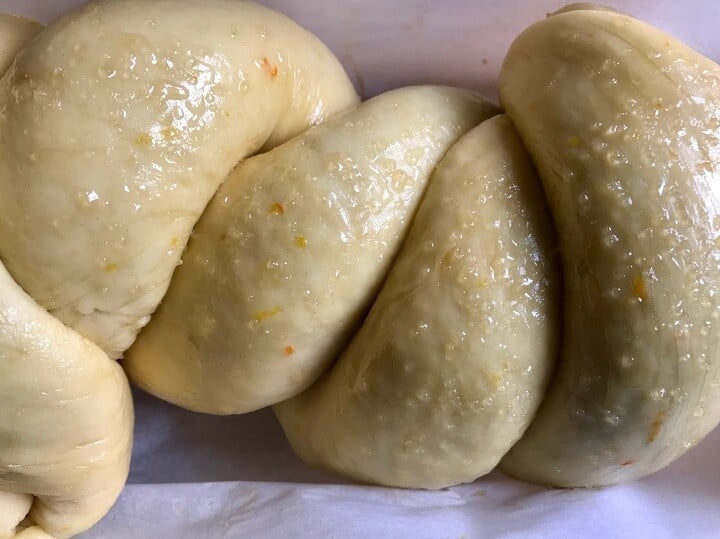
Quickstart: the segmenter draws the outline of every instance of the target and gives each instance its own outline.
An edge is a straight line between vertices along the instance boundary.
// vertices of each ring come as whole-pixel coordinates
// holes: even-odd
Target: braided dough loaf
[[[458,137],[497,110],[469,92],[452,88],[418,87],[385,93],[269,152],[241,163],[228,177],[200,221],[162,305],[123,363],[134,382],[165,399],[195,410],[212,413],[245,413],[289,398],[312,384],[344,347],[374,299],[406,233],[427,182],[439,160]]]
[[[163,297],[194,224],[228,172],[246,155],[278,144],[358,101],[353,88],[335,57],[316,38],[280,14],[258,5],[232,0],[119,0],[94,2],[57,20],[25,47],[0,84],[0,101],[6,104],[0,127],[3,143],[0,147],[0,251],[12,276],[49,312],[117,358],[129,347]]]
[[[395,90],[361,104],[337,59],[311,34],[266,7],[235,0],[103,0],[70,13],[42,31],[30,21],[0,17],[0,145],[0,255],[8,270],[0,266],[0,537],[67,537],[87,529],[110,508],[126,480],[132,435],[132,402],[121,364],[138,386],[188,409],[217,414],[241,413],[272,405],[293,447],[308,462],[370,483],[434,489],[473,480],[497,465],[525,480],[558,486],[599,486],[641,477],[664,467],[706,435],[720,421],[720,216],[716,184],[720,179],[720,67],[660,31],[620,13],[586,4],[570,6],[526,30],[510,47],[500,78],[503,113],[467,90],[426,85]]]
[[[277,414],[293,447],[306,460],[367,482],[410,487],[441,488],[472,480],[489,472],[525,431],[542,397],[556,355],[558,302],[557,269],[552,262],[553,232],[532,164],[507,117],[498,116],[482,123],[454,145],[438,166],[402,250],[365,323],[329,373],[302,395],[276,406]]]

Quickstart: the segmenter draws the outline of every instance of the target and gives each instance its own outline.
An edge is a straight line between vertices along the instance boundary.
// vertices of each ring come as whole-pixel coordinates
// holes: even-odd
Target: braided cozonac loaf
[[[511,46],[501,73],[500,94],[506,116],[467,90],[420,86],[388,92],[361,105],[337,60],[318,40],[282,16],[260,6],[233,0],[105,0],[71,13],[43,31],[28,21],[0,18],[0,63],[7,71],[0,84],[0,255],[12,276],[0,273],[0,537],[70,536],[92,526],[111,506],[127,476],[133,411],[126,379],[111,358],[120,358],[132,381],[160,397],[193,410],[222,414],[247,412],[272,404],[293,448],[308,461],[366,482],[434,489],[473,480],[497,465],[526,480],[561,486],[602,485],[637,478],[662,468],[706,435],[720,419],[718,357],[720,298],[720,177],[720,67],[645,23],[611,11],[576,5],[529,28]]]

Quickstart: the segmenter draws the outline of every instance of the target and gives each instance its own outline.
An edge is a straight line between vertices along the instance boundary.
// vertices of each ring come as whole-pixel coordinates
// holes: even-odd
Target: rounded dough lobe
[[[616,13],[620,13],[618,11],[611,7],[591,2],[578,2],[576,3],[569,4],[553,12],[548,16],[556,15],[568,12],[584,10],[604,11]]]
[[[32,522],[55,537],[68,537],[90,528],[109,510],[123,487],[127,476],[132,442],[133,410],[128,382],[120,367],[94,345],[63,325],[29,298],[0,265],[0,394],[2,398],[0,409],[0,503],[0,533],[13,528],[26,516],[30,495],[35,497],[29,515]]]
[[[50,539],[45,530],[58,537],[66,537],[86,530],[101,518],[114,502],[123,486],[128,472],[131,446],[133,413],[127,380],[118,366],[111,362],[103,352],[52,317],[25,294],[0,265],[0,438],[0,538]],[[40,24],[0,14],[0,65],[4,71],[12,62],[17,50],[40,30]],[[30,521],[39,524],[25,527]]]
[[[556,356],[558,289],[554,280],[552,229],[534,169],[507,117],[501,116],[483,122],[452,147],[435,172],[400,255],[363,326],[328,374],[301,395],[274,407],[293,448],[309,463],[367,482],[404,487],[439,488],[470,481],[490,471],[525,430],[539,404]]]
[[[260,5],[232,0],[115,0],[94,2],[61,18],[36,37],[22,52],[0,83],[0,102],[6,104],[0,122],[0,250],[8,269],[26,291],[51,313],[117,358],[129,347],[163,297],[191,230],[211,196],[237,162],[260,148],[275,145],[357,102],[357,97],[339,62],[318,39],[285,17]]]
[[[626,481],[652,473],[670,463],[714,428],[720,418],[720,325],[720,200],[717,187],[720,181],[720,67],[660,31],[627,16],[602,11],[572,11],[550,17],[526,30],[512,45],[499,78],[501,99],[538,168],[559,234],[565,281],[565,316],[563,353],[558,372],[532,426],[501,464],[510,474],[530,481],[559,486],[595,486]]]
[[[23,521],[30,510],[33,500],[32,496],[27,494],[19,494],[0,490],[0,539],[5,539],[17,536],[15,532],[21,522]]]
[[[56,539],[49,535],[40,528],[36,526],[30,526],[32,527],[22,529],[20,532],[14,535],[12,539]]]
[[[401,244],[432,171],[446,151],[461,135],[498,110],[467,91],[440,87],[416,87],[385,93],[269,152],[244,161],[227,178],[199,222],[162,305],[129,352],[123,364],[134,383],[171,402],[198,411],[221,414],[246,412],[279,402],[305,389],[323,372],[347,342],[373,300]]]
[[[39,23],[32,20],[0,13],[0,73],[4,74],[8,69],[12,63],[18,51],[38,33],[42,30],[43,26]]]

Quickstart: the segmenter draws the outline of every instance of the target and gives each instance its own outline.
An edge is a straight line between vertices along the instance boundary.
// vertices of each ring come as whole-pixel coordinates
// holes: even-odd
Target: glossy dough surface
[[[10,273],[43,307],[117,358],[129,347],[163,297],[193,226],[207,203],[229,171],[246,155],[286,140],[332,114],[356,104],[357,96],[338,61],[317,38],[276,12],[252,3],[232,0],[103,0],[93,2],[55,22],[24,49],[0,83],[0,101],[6,104],[0,128],[0,251]]]
[[[498,116],[482,123],[454,145],[438,166],[402,250],[365,323],[328,374],[301,395],[276,406],[276,412],[294,449],[309,462],[368,482],[406,487],[441,488],[472,480],[489,472],[528,426],[540,402],[555,359],[557,335],[557,269],[548,257],[552,252],[553,232],[532,164],[506,116]]]
[[[282,15],[253,3],[231,0],[100,0],[67,15],[44,30],[32,21],[0,16],[0,166],[0,259],[0,334],[0,538],[69,537],[90,527],[108,511],[125,483],[131,454],[133,410],[127,379],[116,358],[140,387],[188,409],[215,414],[243,413],[272,404],[293,448],[310,463],[368,483],[434,489],[474,480],[497,465],[523,479],[553,486],[597,486],[643,477],[669,464],[706,435],[720,421],[720,195],[720,67],[658,30],[614,11],[585,4],[572,5],[527,29],[512,45],[502,69],[499,89],[505,114],[467,90],[422,85],[391,91],[361,104],[336,57],[316,38]]]
[[[438,87],[416,87],[385,93],[269,152],[242,162],[222,185],[200,221],[161,307],[131,350],[124,364],[133,380],[151,392],[193,410],[212,413],[240,413],[271,405],[299,393],[318,377],[343,348],[369,308],[398,251],[429,178],[441,157],[462,134],[497,110],[468,91]]]
[[[114,503],[124,485],[128,471],[132,443],[133,409],[128,382],[120,366],[111,360],[96,346],[62,324],[29,298],[0,266],[0,416],[0,538],[15,527],[28,513],[31,520],[55,537],[68,537],[87,529],[98,521]]]
[[[98,521],[112,505],[123,487],[128,471],[132,440],[133,409],[128,383],[121,369],[97,347],[57,321],[22,291],[0,263],[0,538],[41,539],[49,538],[44,529],[58,537],[70,536],[85,530]],[[43,27],[36,22],[0,14],[0,67],[4,72],[12,62],[16,52]]]
[[[553,16],[525,31],[510,48],[500,77],[501,101],[517,127],[540,172],[559,235],[565,278],[564,343],[558,373],[531,428],[504,460],[503,468],[516,477],[558,486],[594,486],[630,480],[661,469],[703,438],[720,420],[719,378],[720,310],[720,162],[720,67],[650,25],[616,13],[581,9]]]

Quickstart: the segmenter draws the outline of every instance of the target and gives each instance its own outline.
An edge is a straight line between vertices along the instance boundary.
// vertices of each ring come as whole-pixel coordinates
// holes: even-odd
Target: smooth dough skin
[[[274,408],[293,448],[308,462],[367,482],[394,486],[436,489],[471,481],[490,471],[524,432],[538,407],[557,354],[558,283],[555,264],[547,255],[553,252],[553,231],[538,181],[529,158],[506,116],[499,116],[482,123],[452,147],[435,172],[402,251],[364,325],[329,373],[304,393]]]
[[[119,365],[112,361],[96,346],[62,324],[29,298],[0,266],[0,427],[0,538],[10,537],[16,526],[28,513],[31,521],[53,536],[68,537],[90,528],[109,510],[123,487],[127,476],[132,442],[133,410],[128,382]]]
[[[569,4],[557,10],[549,15],[555,15],[572,11],[584,10],[607,11],[607,12],[620,13],[616,10],[608,6],[603,5],[590,2],[580,2],[576,3]]]
[[[17,52],[39,32],[43,27],[41,24],[31,20],[0,13],[0,73],[4,74],[8,69],[13,61]]]
[[[502,462],[504,470],[521,479],[557,486],[595,486],[631,480],[663,468],[705,436],[720,420],[719,375],[720,295],[720,67],[651,26],[617,13],[583,10],[555,15],[527,29],[511,46],[500,75],[500,97],[538,168],[559,234],[565,281],[565,314],[563,355],[558,373],[530,429]]]
[[[460,136],[498,110],[468,91],[442,87],[416,87],[387,92],[267,153],[245,160],[225,181],[198,224],[163,303],[122,362],[133,382],[166,400],[197,411],[220,414],[248,412],[290,398],[315,381],[346,344],[370,306],[402,242],[430,175],[446,151]]]
[[[128,383],[122,371],[99,349],[52,317],[25,294],[0,264],[0,539],[50,539],[48,532],[58,537],[66,537],[86,530],[99,520],[113,504],[124,484],[128,472],[132,438],[133,410]],[[17,51],[40,30],[41,26],[31,21],[0,14],[0,67],[4,70],[11,64]]]
[[[356,93],[336,58],[316,38],[285,17],[260,5],[234,0],[115,0],[94,2],[61,18],[41,33],[17,56],[17,61],[0,82],[0,100],[5,106],[0,123],[0,251],[10,273],[32,297],[59,319],[94,342],[114,358],[121,357],[163,297],[193,226],[207,203],[229,171],[248,154],[282,142],[357,102]]]
[[[33,499],[31,495],[14,493],[0,490],[0,538],[5,539],[14,536],[20,522],[24,520],[31,508]]]
[[[26,528],[21,527],[19,532],[12,536],[12,539],[57,539],[47,534],[44,530],[43,530],[37,526],[33,526]]]

